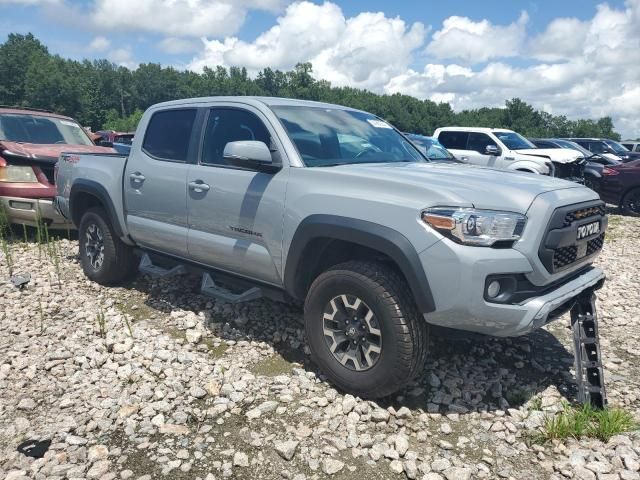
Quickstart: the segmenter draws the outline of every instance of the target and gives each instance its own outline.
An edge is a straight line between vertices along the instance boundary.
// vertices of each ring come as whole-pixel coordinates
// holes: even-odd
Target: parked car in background
[[[114,153],[113,149],[96,146],[83,128],[71,118],[49,112],[19,107],[0,107],[0,208],[3,208],[10,222],[35,226],[39,218],[53,228],[66,228],[70,224],[54,210],[52,202],[55,195],[54,167],[61,152],[103,153]]]
[[[591,152],[602,155],[614,160],[619,160],[623,162],[631,161],[636,159],[640,159],[640,153],[635,152],[631,152],[619,143],[613,140],[598,138],[567,138],[566,140],[572,141],[582,146]]]
[[[620,143],[630,151],[633,152],[640,152],[640,141],[625,141]]]
[[[435,138],[460,160],[472,164],[539,174],[553,176],[580,183],[584,183],[584,168],[585,160],[583,154],[571,149],[539,149],[525,138],[515,132],[505,129],[465,127],[448,127],[437,129],[434,134]]]
[[[404,135],[433,162],[442,162],[464,163],[459,160],[440,143],[437,139],[417,134],[412,134],[408,133]]]
[[[599,192],[602,175],[605,166],[616,165],[620,164],[620,161],[611,159],[602,155],[592,153],[576,143],[564,139],[546,138],[542,139],[534,138],[529,138],[530,141],[539,148],[570,148],[576,150],[584,155],[586,162],[584,171],[585,185],[594,190]]]
[[[635,160],[630,162],[622,163],[618,165],[609,167],[605,167],[601,187],[599,192],[602,199],[609,203],[615,204],[619,206],[622,213],[625,214],[640,217],[640,160]]]
[[[100,131],[96,132],[101,138],[96,143],[99,145],[114,148],[119,154],[129,154],[135,133],[133,132],[119,132],[110,130],[108,131]]]
[[[79,259],[87,278],[102,284],[116,284],[140,266],[143,272],[169,274],[173,264],[160,265],[155,258],[202,272],[201,292],[223,301],[235,303],[265,297],[303,302],[306,338],[314,361],[337,387],[364,398],[382,397],[395,393],[423,370],[428,350],[427,323],[499,336],[521,336],[561,316],[585,293],[603,284],[604,272],[591,264],[602,248],[608,222],[603,203],[595,192],[578,184],[552,178],[429,162],[422,153],[390,124],[371,114],[338,105],[280,98],[247,96],[188,99],[154,105],[143,114],[138,131],[144,140],[134,142],[130,156],[62,155],[59,162],[57,207],[79,227]],[[221,288],[218,281],[243,286],[237,294]],[[145,252],[141,262],[135,262],[135,247]]]

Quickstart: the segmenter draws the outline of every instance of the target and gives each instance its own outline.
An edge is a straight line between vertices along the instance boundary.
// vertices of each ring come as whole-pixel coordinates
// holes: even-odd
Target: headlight
[[[468,208],[442,207],[435,207],[423,211],[422,220],[440,233],[459,243],[478,246],[489,246],[502,241],[514,241],[520,238],[526,222],[526,216],[510,212],[483,210]]]
[[[0,167],[0,182],[27,183],[37,183],[38,181],[32,167],[26,166],[7,165],[4,167]]]

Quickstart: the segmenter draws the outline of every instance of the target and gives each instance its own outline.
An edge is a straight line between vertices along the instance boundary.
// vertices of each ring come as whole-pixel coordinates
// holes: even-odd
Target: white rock
[[[329,458],[322,459],[322,471],[327,475],[333,475],[341,471],[344,467],[344,463],[338,460]]]

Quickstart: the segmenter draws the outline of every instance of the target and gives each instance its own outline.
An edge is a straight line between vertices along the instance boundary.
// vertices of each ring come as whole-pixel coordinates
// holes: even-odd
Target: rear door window
[[[191,138],[196,115],[196,109],[172,109],[155,113],[150,120],[147,128],[142,148],[148,154],[156,159],[169,161],[186,162]]]
[[[443,145],[448,149],[454,149],[463,150],[467,149],[467,143],[469,135],[469,132],[455,131],[441,131],[438,137],[439,142]]]

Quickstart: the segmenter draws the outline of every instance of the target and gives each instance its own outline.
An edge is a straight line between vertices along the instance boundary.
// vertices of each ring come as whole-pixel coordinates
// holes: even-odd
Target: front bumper
[[[441,326],[501,337],[524,335],[548,323],[567,311],[577,296],[586,290],[599,288],[606,276],[599,268],[590,268],[581,274],[567,275],[568,280],[564,283],[560,280],[557,287],[550,291],[541,288],[542,293],[538,296],[532,296],[518,304],[493,303],[485,299],[485,282],[488,277],[499,273],[527,274],[532,271],[532,266],[523,254],[513,249],[490,249],[462,246],[443,240],[419,254],[436,304],[436,311],[424,314],[425,320],[429,323]]]
[[[53,201],[49,199],[38,199],[18,197],[10,197],[2,196],[0,199],[0,208],[3,208],[6,213],[10,223],[21,224],[34,227],[37,226],[39,217],[50,229],[61,229],[74,228],[73,224],[66,219],[54,208]]]

